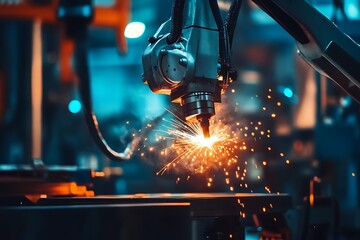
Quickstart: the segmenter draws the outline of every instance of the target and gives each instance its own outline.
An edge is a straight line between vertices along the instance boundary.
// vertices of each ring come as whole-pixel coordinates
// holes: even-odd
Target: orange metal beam
[[[124,31],[129,18],[130,0],[116,0],[113,6],[105,7],[99,6],[95,6],[93,20],[92,18],[91,26],[98,27],[106,27],[113,28],[116,33],[116,38],[117,46],[121,52],[127,52],[127,46],[126,39],[124,35]],[[14,5],[4,4],[0,4],[0,18],[5,19],[12,19],[33,21],[36,19],[44,23],[57,24],[61,24],[57,17],[57,12],[59,1],[57,0],[53,0],[48,6],[40,6],[32,5],[28,2],[25,1],[19,4]],[[62,36],[60,46],[60,78],[65,82],[74,81],[74,71],[72,67],[71,60],[74,50],[74,43],[69,39]]]
[[[116,0],[115,5],[108,7],[103,7],[99,6],[94,8],[94,17],[91,26],[100,27],[110,27],[115,29],[117,37],[117,43],[120,50],[124,52],[127,50],[126,40],[123,34],[127,23],[129,19],[129,13],[130,5],[129,0]],[[53,0],[53,2],[46,6],[36,6],[25,3],[14,5],[0,4],[0,18],[8,19],[12,19],[29,20],[39,19],[43,22],[56,24],[59,23],[57,16],[57,12],[58,0]]]

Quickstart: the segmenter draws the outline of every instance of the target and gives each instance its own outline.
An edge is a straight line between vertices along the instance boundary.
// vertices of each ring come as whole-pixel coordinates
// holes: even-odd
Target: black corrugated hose
[[[232,45],[235,29],[242,2],[242,0],[234,0],[232,4],[226,17],[225,23],[225,27],[227,30],[229,39],[230,49],[232,48]]]
[[[90,133],[96,144],[105,155],[110,159],[116,161],[123,161],[129,159],[125,154],[119,153],[112,149],[107,143],[103,137],[99,128],[98,121],[92,109],[92,107],[90,81],[88,62],[87,53],[87,43],[84,37],[78,37],[76,40],[76,46],[74,58],[75,60],[75,66],[77,74],[79,81],[79,85],[80,95],[82,99],[86,123],[88,127]]]
[[[124,152],[120,153],[114,150],[107,144],[106,140],[102,136],[96,116],[93,111],[92,106],[91,95],[91,91],[89,71],[87,53],[87,42],[84,36],[76,37],[76,46],[74,58],[75,62],[75,66],[77,74],[79,81],[79,89],[83,104],[85,120],[88,127],[90,133],[95,143],[108,159],[115,161],[120,162],[128,160],[132,155],[135,149],[138,145],[141,140],[151,129],[149,128],[142,128],[140,136],[136,137],[129,143]],[[163,117],[165,113],[151,121],[152,125],[157,124]]]
[[[167,42],[169,45],[177,42],[181,36],[182,31],[183,19],[184,10],[185,0],[175,0],[174,3],[172,10],[172,15],[171,28],[169,36],[167,38]]]
[[[218,28],[219,34],[219,57],[220,63],[222,63],[229,64],[230,62],[229,49],[229,45],[228,47],[229,42],[227,30],[224,26],[223,20],[221,16],[220,10],[218,6],[217,0],[209,0],[210,6],[212,10],[213,15]]]

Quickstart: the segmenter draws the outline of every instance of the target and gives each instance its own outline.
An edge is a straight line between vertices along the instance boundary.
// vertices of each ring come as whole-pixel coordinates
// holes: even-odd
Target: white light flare
[[[141,22],[130,22],[126,27],[124,33],[125,37],[131,39],[138,38],[142,36],[145,31],[145,24]]]
[[[220,138],[217,136],[210,136],[210,138],[206,138],[202,134],[198,135],[192,136],[190,140],[196,145],[203,147],[210,148],[208,149],[212,150],[214,144],[220,141]]]

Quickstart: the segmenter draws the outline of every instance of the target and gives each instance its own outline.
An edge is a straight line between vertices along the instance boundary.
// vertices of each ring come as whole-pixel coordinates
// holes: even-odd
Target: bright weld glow
[[[74,100],[70,101],[68,105],[68,109],[71,113],[75,114],[80,112],[82,107],[81,103],[79,103],[81,102],[77,100]]]
[[[220,121],[211,121],[210,138],[205,138],[203,135],[202,129],[199,123],[195,122],[187,123],[174,115],[175,118],[166,122],[170,123],[170,126],[165,126],[167,129],[168,139],[172,139],[172,145],[163,150],[169,152],[169,157],[173,159],[165,165],[157,174],[160,175],[170,168],[175,168],[178,166],[194,173],[204,173],[209,169],[215,169],[221,166],[229,166],[237,162],[236,150],[238,149],[238,137],[234,132]],[[227,171],[225,167],[223,171]]]
[[[202,135],[197,135],[191,138],[191,139],[195,145],[197,145],[211,149],[214,144],[220,140],[218,136],[211,136],[210,138],[206,138],[201,134]]]
[[[132,22],[128,24],[125,29],[124,34],[126,38],[135,39],[133,38],[138,38],[143,35],[143,34],[145,31],[145,24],[141,22]]]

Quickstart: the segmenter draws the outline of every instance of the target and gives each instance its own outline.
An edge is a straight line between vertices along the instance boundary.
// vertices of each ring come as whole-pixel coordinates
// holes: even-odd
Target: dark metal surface
[[[162,194],[142,194],[113,196],[100,196],[84,198],[79,197],[71,198],[48,198],[40,199],[37,203],[37,205],[75,205],[98,204],[118,204],[141,203],[162,203],[177,202],[190,203],[191,215],[194,217],[213,217],[237,215],[244,213],[247,215],[268,212],[286,212],[292,205],[290,196],[286,194],[249,194],[215,193],[194,193],[176,194],[164,193]]]
[[[245,239],[245,226],[253,225],[252,216],[259,215],[275,214],[282,216],[291,206],[291,197],[286,194],[255,194],[211,193],[191,193],[179,194],[163,193],[161,194],[143,194],[110,196],[82,197],[55,197],[41,198],[36,202],[30,201],[24,197],[0,197],[0,226],[7,228],[1,234],[8,239],[128,239],[134,240],[147,239],[199,240],[204,239],[235,239],[240,240]]]
[[[183,203],[158,203],[154,204],[123,204],[101,205],[71,206],[24,206],[0,207],[0,221],[1,239],[15,240],[70,239],[104,239],[133,240],[143,240],[147,239],[166,240],[168,239],[179,240],[191,239],[191,220],[189,212],[189,204]]]

